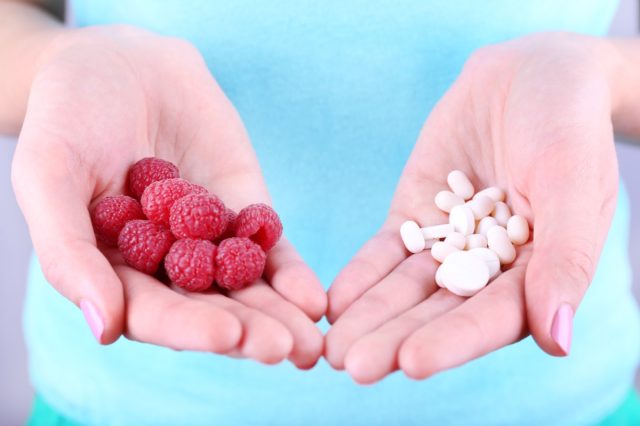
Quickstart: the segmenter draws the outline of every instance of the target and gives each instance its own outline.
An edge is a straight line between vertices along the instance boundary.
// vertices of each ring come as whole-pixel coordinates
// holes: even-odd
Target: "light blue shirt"
[[[469,54],[478,47],[537,31],[564,30],[603,35],[617,3],[605,0],[529,1],[326,0],[222,1],[72,0],[73,19],[78,26],[125,22],[191,40],[201,51],[211,70],[243,118],[261,162],[276,208],[282,216],[287,234],[327,286],[355,252],[383,222],[400,173],[428,113],[456,77]],[[574,343],[571,356],[564,359],[546,356],[530,338],[427,380],[415,383],[398,372],[373,387],[356,386],[346,374],[335,372],[323,361],[313,370],[303,372],[286,363],[274,367],[203,353],[179,352],[120,339],[116,344],[101,348],[94,341],[79,311],[47,285],[35,260],[32,266],[24,321],[33,383],[44,399],[67,416],[87,424],[275,424],[316,425],[431,424],[578,425],[594,423],[615,408],[631,385],[640,347],[637,309],[630,293],[630,272],[627,260],[628,204],[623,187],[616,214],[594,281],[575,318]]]

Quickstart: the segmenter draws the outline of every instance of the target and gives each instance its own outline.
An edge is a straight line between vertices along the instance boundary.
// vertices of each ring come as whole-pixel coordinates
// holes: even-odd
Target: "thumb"
[[[597,167],[582,167],[575,171],[568,171],[566,166],[548,164],[534,179],[530,200],[534,218],[533,252],[527,266],[525,281],[525,296],[529,329],[538,345],[550,355],[565,356],[570,353],[574,315],[594,276],[599,256],[605,241],[615,207],[617,190],[617,170],[615,165],[604,173],[598,173],[604,169],[601,162]],[[599,160],[592,159],[589,163]]]
[[[19,143],[13,160],[12,180],[17,199],[28,225],[33,244],[46,278],[59,292],[80,308],[92,332],[99,343],[108,344],[116,341],[123,331],[124,317],[124,300],[122,284],[108,261],[97,247],[88,209],[91,193],[87,178],[84,183],[73,177],[77,172],[69,172],[65,167],[68,162],[58,151],[51,156],[35,153]]]

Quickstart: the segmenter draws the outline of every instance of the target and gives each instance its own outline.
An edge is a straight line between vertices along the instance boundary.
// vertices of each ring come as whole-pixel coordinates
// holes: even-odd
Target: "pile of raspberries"
[[[128,187],[132,196],[122,195],[108,196],[100,200],[91,211],[91,218],[97,239],[108,246],[117,246],[126,263],[139,271],[152,275],[158,272],[163,261],[167,277],[176,285],[188,291],[198,292],[207,290],[215,283],[222,289],[237,290],[254,282],[262,276],[266,260],[266,254],[278,241],[282,234],[282,224],[276,212],[266,204],[253,204],[244,208],[237,214],[226,206],[216,195],[210,193],[203,187],[181,178],[178,168],[172,163],[156,158],[144,158],[133,165],[128,172]]]

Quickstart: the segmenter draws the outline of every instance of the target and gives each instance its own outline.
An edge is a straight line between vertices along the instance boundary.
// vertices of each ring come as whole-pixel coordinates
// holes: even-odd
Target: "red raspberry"
[[[240,238],[234,237],[222,241],[218,247],[217,253],[215,258],[216,270],[216,281],[220,287],[230,290],[238,290],[258,280],[262,275],[266,261],[266,255],[259,245],[247,238]]]
[[[188,291],[197,292],[207,290],[212,284],[215,277],[215,267],[214,262],[216,251],[216,246],[211,242],[207,240],[189,239],[183,239],[175,242],[172,246],[165,258],[164,265],[170,280],[178,286]]]
[[[212,240],[221,235],[227,226],[226,208],[221,200],[213,194],[190,194],[176,201],[170,209],[170,224],[171,230],[177,238],[196,238]]]
[[[126,263],[138,270],[150,274],[154,274],[175,240],[169,229],[159,224],[146,220],[134,220],[128,222],[124,227],[121,232],[118,239],[118,247]]]
[[[153,182],[147,187],[142,195],[141,200],[142,209],[148,219],[164,225],[168,227],[169,223],[170,210],[174,203],[181,198],[187,195],[193,194],[206,193],[206,189],[198,185],[195,185],[181,178],[176,178]]]
[[[96,204],[91,213],[91,218],[96,235],[99,240],[111,246],[117,246],[118,236],[120,232],[127,222],[136,219],[144,219],[144,215],[138,201],[128,196],[121,195],[119,196],[109,196],[102,199]]]
[[[230,238],[235,236],[235,221],[238,216],[236,212],[228,208],[227,207],[225,214],[226,221],[226,225],[225,229],[222,233],[217,239],[218,242],[221,242],[222,240]]]
[[[261,246],[264,251],[268,251],[277,243],[281,236],[283,229],[282,224],[276,212],[269,206],[265,204],[252,204],[241,210],[235,221],[235,236],[240,237],[247,237]]]
[[[175,165],[167,161],[152,157],[139,160],[129,170],[128,179],[130,192],[137,198],[140,198],[147,186],[154,182],[179,177],[179,170]]]

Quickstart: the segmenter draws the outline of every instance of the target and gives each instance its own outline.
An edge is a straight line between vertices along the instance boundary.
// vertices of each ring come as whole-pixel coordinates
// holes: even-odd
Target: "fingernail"
[[[553,320],[551,330],[551,335],[553,339],[560,347],[567,356],[570,351],[572,335],[573,309],[569,304],[564,303],[559,306]]]
[[[87,300],[81,300],[80,305],[82,311],[86,321],[88,324],[94,336],[99,343],[101,342],[101,338],[104,330],[104,323],[101,316],[99,312],[93,303]]]

